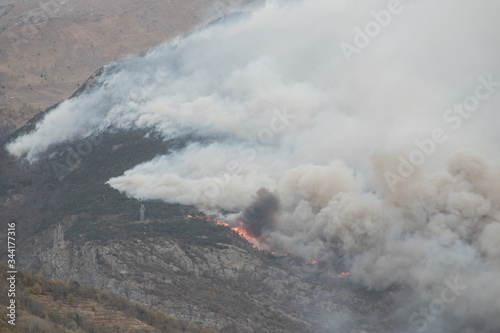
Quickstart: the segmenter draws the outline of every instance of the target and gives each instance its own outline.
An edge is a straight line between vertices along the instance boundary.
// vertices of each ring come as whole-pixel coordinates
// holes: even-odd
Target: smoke
[[[279,209],[279,199],[267,190],[262,188],[257,191],[256,200],[243,210],[240,220],[243,224],[244,228],[249,234],[251,236],[257,238],[261,237],[265,233],[273,229],[274,225]]]
[[[193,205],[208,213],[231,212],[226,219],[246,222],[253,233],[272,247],[304,258],[332,262],[341,262],[349,268],[354,283],[380,291],[396,283],[414,290],[409,299],[401,295],[397,301],[403,328],[412,331],[497,332],[500,328],[499,310],[500,288],[500,181],[498,111],[500,104],[498,60],[500,56],[498,2],[455,0],[385,1],[305,0],[301,1],[271,1],[251,14],[216,24],[151,50],[146,55],[110,64],[89,92],[61,103],[38,123],[35,130],[10,142],[5,148],[13,155],[35,162],[51,145],[83,138],[105,130],[147,128],[160,133],[167,139],[193,134],[201,140],[190,142],[181,150],[143,163],[109,180],[109,185],[134,197]]]

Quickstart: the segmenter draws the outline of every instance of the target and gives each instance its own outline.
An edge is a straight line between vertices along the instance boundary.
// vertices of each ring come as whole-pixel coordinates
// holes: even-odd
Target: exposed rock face
[[[122,294],[131,300],[153,308],[160,309],[178,318],[193,321],[226,332],[300,332],[350,332],[349,327],[358,327],[361,321],[371,325],[373,333],[377,327],[359,315],[370,315],[372,304],[346,288],[349,284],[347,279],[330,277],[319,273],[317,267],[291,264],[289,258],[276,258],[247,246],[220,244],[216,247],[202,247],[190,245],[171,239],[149,235],[143,237],[104,241],[68,241],[62,246],[49,246],[49,240],[51,231],[46,233],[46,246],[39,245],[34,248],[36,255],[24,258],[23,268],[39,271],[44,275],[67,281],[74,281]],[[379,323],[381,332],[384,326]]]

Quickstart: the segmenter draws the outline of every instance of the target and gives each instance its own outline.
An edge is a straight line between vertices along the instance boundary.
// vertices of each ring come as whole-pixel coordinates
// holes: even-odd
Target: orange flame
[[[267,250],[267,249],[261,246],[257,238],[250,235],[246,229],[245,229],[243,224],[241,221],[238,226],[234,227],[231,227],[232,230],[236,232],[239,236],[245,238],[251,245],[253,247],[260,250]],[[191,215],[187,215],[187,218],[202,218],[217,225],[229,227],[231,226],[228,223],[214,219],[210,217],[206,216],[195,215],[195,216]]]
[[[240,221],[238,225],[230,228],[235,232],[241,237],[247,240],[253,248],[260,250],[264,250],[268,251],[273,254],[278,256],[285,257],[290,256],[286,253],[279,253],[271,250],[262,246],[259,241],[258,238],[251,235],[248,232],[245,228],[243,222]],[[231,227],[228,223],[206,216],[196,215],[187,215],[187,218],[201,218],[220,226]],[[352,274],[349,272],[342,272],[337,275],[333,275],[333,273],[329,272],[328,275],[337,278],[344,278]],[[310,265],[315,265],[319,264],[319,261],[315,259],[311,259],[307,261],[304,263]]]
[[[267,249],[261,246],[257,238],[249,234],[247,230],[244,227],[243,223],[241,221],[238,226],[230,228],[234,231],[241,237],[245,238],[252,246],[253,247],[260,250],[267,250]]]
[[[275,255],[285,257],[290,256],[286,253],[279,253],[271,250],[262,246],[259,241],[258,238],[251,235],[248,232],[245,228],[243,222],[240,221],[238,225],[230,228],[235,232],[241,237],[247,240],[253,248],[260,250],[265,250]],[[195,215],[187,215],[187,218],[201,218],[220,226],[231,227],[228,223],[221,221],[215,219],[207,216]],[[331,277],[340,278],[344,278],[350,275],[350,272],[342,272],[339,274],[335,275],[331,272],[326,273]],[[307,261],[304,263],[310,265],[315,265],[319,264],[319,261],[315,259],[311,259]],[[323,268],[321,271],[324,272]]]
[[[273,251],[268,251],[272,254],[276,256],[283,257],[288,257],[289,255],[288,253],[284,253]]]
[[[305,264],[311,265],[315,265],[319,263],[319,261],[314,259],[313,259],[306,261]]]
[[[229,224],[221,221],[218,221],[217,219],[216,224],[218,225],[225,226],[229,226]]]

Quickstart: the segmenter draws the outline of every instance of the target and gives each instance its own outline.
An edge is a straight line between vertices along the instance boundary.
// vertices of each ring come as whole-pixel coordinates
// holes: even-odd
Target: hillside
[[[4,307],[0,312],[1,317],[0,328],[1,332],[46,333],[91,332],[95,333],[102,332],[144,333],[169,332],[174,333],[181,332],[204,333],[210,333],[215,331],[200,328],[192,323],[177,320],[160,311],[153,312],[138,304],[130,302],[125,298],[113,293],[83,286],[75,281],[65,283],[53,278],[49,279],[42,276],[25,271],[20,271],[17,276],[16,291],[16,296],[18,308],[15,327],[7,323],[7,311]],[[4,273],[0,285],[1,294],[0,299],[1,304],[7,304],[7,275]],[[5,272],[7,268],[4,263],[0,263],[0,269]]]
[[[22,268],[67,282],[76,281],[81,285],[90,286],[117,293],[150,309],[163,311],[179,319],[186,320],[224,332],[349,332],[356,328],[364,327],[372,332],[387,331],[387,323],[375,319],[380,311],[389,311],[391,294],[370,292],[352,286],[348,277],[335,277],[332,272],[343,268],[314,264],[306,264],[300,260],[255,249],[244,239],[228,227],[213,223],[192,207],[169,204],[158,201],[146,201],[145,223],[140,222],[140,202],[124,196],[104,183],[109,177],[119,174],[140,161],[178,149],[194,138],[166,142],[152,135],[145,137],[146,131],[133,131],[108,133],[99,138],[91,138],[92,152],[68,165],[67,160],[79,143],[57,146],[36,164],[23,166],[3,152],[0,161],[0,202],[2,206],[0,218],[7,221],[16,220],[19,229],[18,260]],[[59,227],[64,237],[57,237]]]

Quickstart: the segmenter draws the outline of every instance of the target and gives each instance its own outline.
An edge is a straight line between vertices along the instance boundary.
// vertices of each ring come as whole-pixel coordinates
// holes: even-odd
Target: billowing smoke
[[[273,194],[266,189],[262,188],[257,191],[256,200],[243,210],[240,220],[243,224],[244,229],[248,232],[251,237],[257,238],[261,237],[263,233],[267,233],[274,228],[274,224],[279,210],[279,199]]]
[[[352,280],[365,287],[382,290],[396,283],[415,291],[408,297],[399,293],[398,315],[407,331],[434,332],[498,332],[500,328],[500,194],[499,134],[500,78],[499,2],[458,0],[419,1],[285,0],[271,1],[253,13],[214,24],[187,37],[153,49],[144,56],[110,64],[89,92],[64,102],[39,122],[35,130],[6,145],[10,153],[34,162],[49,146],[110,129],[147,128],[163,134],[166,140],[192,134],[199,139],[179,151],[153,159],[109,180],[109,185],[134,197],[193,205],[208,213],[233,212],[227,219],[247,221],[270,247],[309,259],[342,263],[350,269]]]

